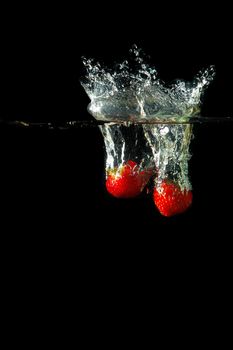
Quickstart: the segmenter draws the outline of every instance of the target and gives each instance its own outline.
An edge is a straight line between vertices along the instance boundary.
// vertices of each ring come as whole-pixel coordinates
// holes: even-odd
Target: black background
[[[104,148],[102,138],[97,128],[82,128],[66,130],[55,130],[24,128],[0,125],[1,236],[7,242],[2,245],[6,255],[5,263],[15,287],[24,286],[29,281],[32,286],[31,293],[41,286],[50,286],[54,280],[61,280],[69,292],[87,294],[93,301],[91,291],[107,282],[118,273],[127,275],[124,284],[133,276],[147,276],[142,285],[146,285],[156,271],[162,271],[166,265],[166,275],[170,281],[177,279],[180,272],[185,270],[185,276],[203,276],[201,283],[205,284],[207,279],[221,278],[227,274],[227,267],[230,263],[232,200],[231,170],[232,150],[232,123],[211,123],[194,126],[195,137],[191,147],[193,156],[189,166],[194,196],[192,208],[183,215],[165,219],[156,211],[151,196],[145,193],[133,200],[117,200],[107,195],[104,184]],[[129,15],[117,6],[119,14],[112,10],[111,15],[99,17],[94,9],[74,11],[33,11],[23,15],[10,15],[2,29],[0,78],[1,93],[0,106],[1,120],[23,119],[34,121],[67,120],[91,120],[86,108],[89,101],[78,81],[83,73],[81,56],[94,57],[107,63],[125,58],[131,45],[135,43],[151,56],[151,60],[158,68],[162,80],[172,80],[176,78],[191,79],[198,70],[211,64],[216,65],[217,77],[204,97],[203,116],[220,117],[232,116],[232,59],[228,37],[230,32],[226,22],[220,29],[215,17],[210,24],[200,8],[196,17],[186,19],[182,16],[173,18],[157,13],[149,16],[148,11]]]
[[[232,128],[231,124],[215,123],[194,126],[195,139],[192,143],[193,158],[190,163],[190,172],[194,189],[194,200],[192,209],[184,215],[169,219],[164,219],[156,212],[150,196],[143,195],[138,199],[126,201],[116,200],[107,195],[104,186],[104,151],[102,138],[97,128],[84,128],[68,130],[25,129],[1,125],[2,181],[6,183],[4,187],[3,206],[5,212],[5,200],[8,204],[6,212],[20,213],[22,222],[27,226],[28,220],[34,225],[45,225],[46,220],[56,226],[59,220],[68,228],[70,224],[75,225],[77,230],[85,231],[84,221],[86,228],[95,221],[97,230],[113,230],[118,227],[133,232],[140,227],[143,231],[161,233],[161,228],[169,228],[168,232],[182,231],[187,232],[194,224],[199,233],[199,227],[219,225],[223,227],[228,223],[231,208],[227,203],[231,192],[229,167],[232,147],[231,134]],[[212,34],[186,33],[188,40],[183,37],[181,28],[166,34],[151,28],[127,28],[126,24],[117,28],[106,23],[88,28],[89,34],[81,25],[71,21],[56,27],[53,21],[45,27],[22,23],[20,28],[7,37],[2,51],[3,63],[1,69],[1,118],[5,120],[53,121],[93,119],[86,111],[89,100],[79,82],[80,77],[84,74],[81,57],[93,57],[108,64],[122,60],[127,56],[129,48],[135,43],[151,56],[151,61],[158,69],[161,79],[168,81],[178,78],[190,80],[199,70],[212,64],[216,66],[217,77],[207,91],[203,100],[202,115],[219,118],[232,115],[231,94],[232,64],[228,52],[223,51],[228,47]],[[24,212],[28,219],[24,221]]]

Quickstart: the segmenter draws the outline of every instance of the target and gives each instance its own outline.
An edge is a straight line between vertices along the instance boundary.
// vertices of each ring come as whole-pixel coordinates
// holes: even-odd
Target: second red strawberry
[[[109,193],[115,197],[120,198],[130,198],[138,196],[142,192],[149,180],[153,173],[152,170],[141,170],[137,163],[131,160],[130,160],[118,168],[110,169],[107,174],[106,187]]]

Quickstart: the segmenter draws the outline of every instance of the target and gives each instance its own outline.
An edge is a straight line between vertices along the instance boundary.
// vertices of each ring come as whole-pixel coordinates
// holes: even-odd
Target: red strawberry
[[[106,182],[106,187],[109,193],[118,198],[129,198],[134,197],[140,194],[143,190],[148,181],[152,174],[152,170],[146,170],[140,171],[138,164],[130,160],[128,162],[119,168],[108,171],[108,176]]]
[[[186,211],[191,204],[193,195],[191,190],[186,190],[182,191],[179,186],[172,182],[163,181],[159,188],[155,188],[153,196],[154,196],[154,202],[161,214],[168,217],[171,216],[182,213],[182,212]]]

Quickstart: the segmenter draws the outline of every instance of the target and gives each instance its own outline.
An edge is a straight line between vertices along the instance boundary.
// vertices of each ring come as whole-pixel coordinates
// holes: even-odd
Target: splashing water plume
[[[154,187],[153,198],[156,206],[162,215],[169,216],[181,213],[188,209],[192,202],[192,188],[188,172],[188,162],[191,157],[189,150],[193,128],[190,123],[193,116],[199,114],[202,94],[214,77],[215,71],[213,66],[198,73],[192,82],[177,80],[174,84],[167,85],[159,79],[156,69],[147,63],[141,50],[134,46],[130,51],[132,56],[130,61],[125,61],[118,65],[112,70],[104,67],[90,59],[83,59],[88,74],[82,84],[91,101],[88,108],[89,112],[98,120],[105,122],[111,122],[100,127],[104,140],[106,151],[106,187],[109,193],[118,198],[129,198],[140,194],[153,176],[154,180]]]
[[[152,66],[147,63],[141,49],[140,51],[135,44],[130,51],[131,57],[111,69],[103,67],[100,63],[95,63],[94,60],[84,58],[83,62],[86,68],[87,74],[81,83],[83,86],[91,101],[89,105],[89,111],[96,119],[106,121],[130,121],[141,122],[146,121],[150,122],[157,121],[181,122],[189,119],[200,112],[201,97],[205,89],[213,79],[215,75],[215,70],[213,65],[207,69],[198,73],[192,82],[177,80],[174,84],[167,85],[158,78],[157,70]]]

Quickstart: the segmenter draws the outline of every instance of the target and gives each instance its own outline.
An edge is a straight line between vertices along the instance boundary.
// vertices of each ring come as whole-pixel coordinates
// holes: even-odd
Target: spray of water
[[[102,66],[93,60],[84,58],[83,62],[86,68],[87,73],[85,78],[81,82],[91,101],[89,105],[89,111],[97,120],[112,121],[134,121],[138,122],[143,121],[184,121],[197,114],[200,110],[201,97],[205,89],[213,79],[215,75],[215,71],[213,66],[198,73],[192,82],[177,80],[174,84],[167,85],[158,78],[157,70],[152,66],[147,63],[141,49],[140,51],[135,44],[130,51],[130,60],[126,60],[111,69]]]
[[[82,84],[90,99],[89,112],[98,120],[111,122],[100,127],[104,139],[106,150],[106,173],[114,169],[113,176],[121,176],[121,171],[116,171],[133,160],[141,170],[136,174],[140,180],[146,173],[146,179],[142,187],[147,183],[149,177],[154,176],[155,194],[155,202],[162,214],[169,215],[186,210],[191,203],[192,197],[191,191],[192,187],[189,179],[188,168],[188,162],[191,156],[189,150],[190,142],[192,138],[192,126],[190,122],[193,116],[199,114],[202,94],[214,77],[215,71],[213,66],[198,73],[192,82],[177,80],[174,84],[167,85],[159,79],[156,69],[147,63],[141,50],[134,46],[131,50],[131,61],[125,61],[118,65],[112,70],[104,67],[90,59],[83,59],[87,74]],[[107,187],[113,195],[126,197],[135,182],[130,182],[119,192],[119,182],[122,186],[123,181],[113,183],[111,176]],[[164,211],[164,206],[160,206],[159,192],[163,196],[171,196],[175,198],[166,198],[170,211]],[[134,132],[128,135],[123,132],[130,128],[134,128]],[[165,183],[169,191],[163,194]],[[183,197],[178,195],[179,191],[183,192]],[[142,149],[137,148],[139,143]],[[142,130],[140,135],[137,130]]]

